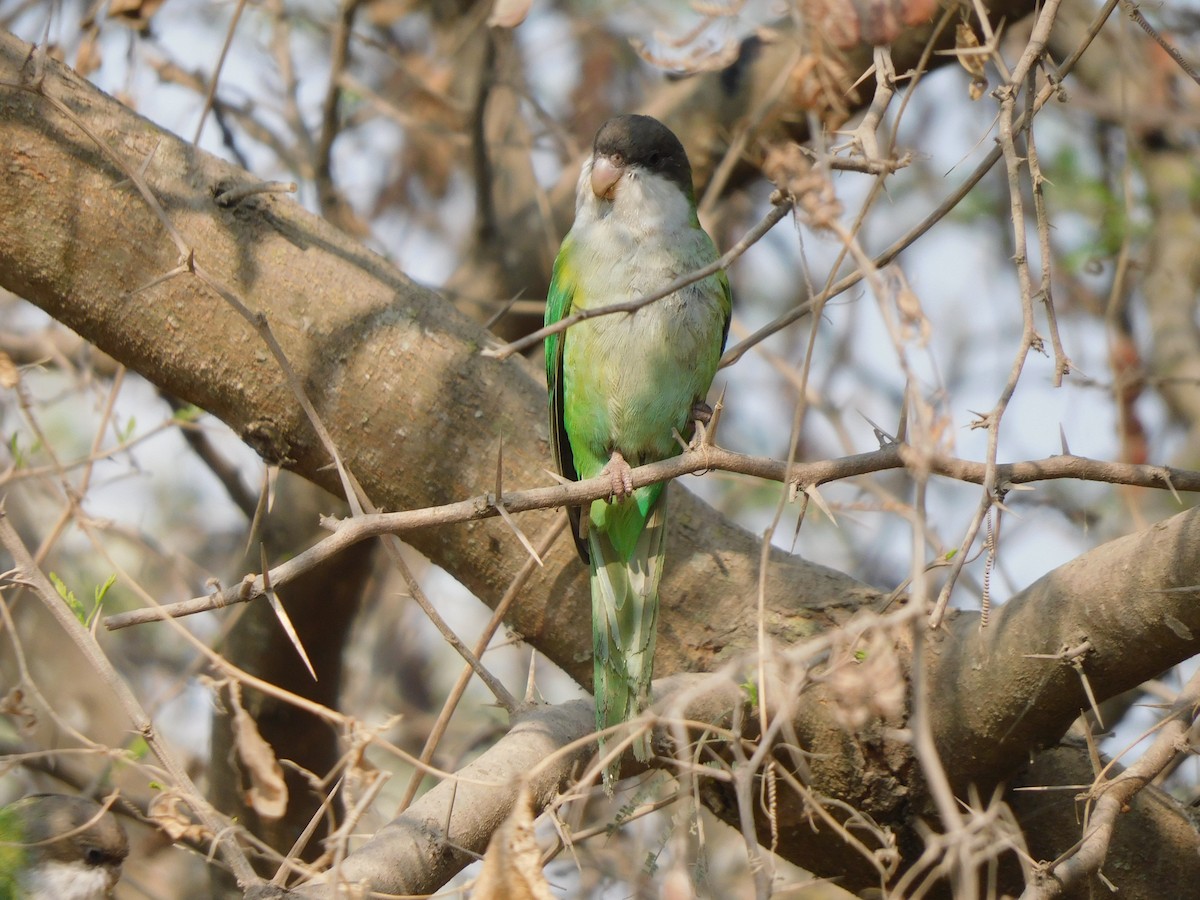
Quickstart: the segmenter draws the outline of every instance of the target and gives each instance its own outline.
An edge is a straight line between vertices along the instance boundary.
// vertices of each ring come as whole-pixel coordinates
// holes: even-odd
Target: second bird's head
[[[13,896],[28,900],[100,900],[109,896],[120,875],[122,864],[128,852],[128,840],[124,830],[112,813],[90,799],[58,794],[34,794],[0,809],[0,898]]]

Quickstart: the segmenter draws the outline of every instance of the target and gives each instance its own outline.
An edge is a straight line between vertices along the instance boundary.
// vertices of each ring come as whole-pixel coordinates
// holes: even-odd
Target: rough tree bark
[[[263,455],[334,491],[338,486],[324,453],[256,330],[189,271],[195,265],[266,318],[352,471],[378,506],[391,509],[428,507],[492,488],[499,442],[504,440],[504,484],[510,488],[548,483],[544,392],[527,363],[494,361],[478,354],[492,339],[434,294],[413,285],[377,257],[288,201],[260,194],[228,210],[213,200],[220,188],[254,183],[253,177],[194,149],[127,110],[63,68],[48,62],[41,90],[60,100],[125,164],[117,167],[87,134],[28,86],[33,72],[29,46],[6,35],[0,44],[0,281],[153,382],[223,419]],[[1026,657],[1087,638],[1094,652],[1082,663],[1100,700],[1199,652],[1200,516],[1184,514],[1061,568],[1009,604],[984,633],[970,614],[951,618],[930,654],[931,710],[939,750],[957,791],[1001,783],[1042,747],[1053,746],[1086,704],[1077,674],[1068,664]],[[671,564],[664,584],[658,673],[712,670],[754,645],[759,543],[676,485],[672,490]],[[806,686],[793,711],[796,729],[814,759],[812,791],[862,807],[894,832],[908,860],[919,850],[919,820],[931,811],[908,750],[874,721],[855,733],[839,722],[826,685]],[[774,642],[784,647],[846,624],[856,611],[877,606],[880,593],[840,573],[773,550],[766,580],[767,623]],[[591,678],[586,580],[568,541],[562,540],[516,606],[512,624],[526,639],[585,685]],[[414,535],[410,542],[494,605],[526,556],[518,541],[498,519]],[[780,852],[820,874],[842,875],[849,885],[869,886],[874,876],[829,830],[814,831],[801,804],[783,810]],[[1178,867],[1134,868],[1121,887],[1134,896],[1181,896],[1200,877],[1200,855],[1180,851]],[[1169,830],[1194,848],[1197,834],[1168,799],[1156,794],[1154,804],[1171,828],[1133,821],[1144,843]],[[145,177],[190,252],[182,255],[127,176],[145,164]],[[519,728],[491,751],[517,760],[530,749]],[[521,517],[526,533],[539,534],[552,519],[549,512]],[[1048,836],[1048,848],[1066,849],[1078,835],[1067,827]],[[406,875],[376,889],[425,891]],[[439,823],[434,798],[410,811]],[[559,722],[587,728],[586,718],[564,709]],[[570,740],[565,725],[552,738]]]

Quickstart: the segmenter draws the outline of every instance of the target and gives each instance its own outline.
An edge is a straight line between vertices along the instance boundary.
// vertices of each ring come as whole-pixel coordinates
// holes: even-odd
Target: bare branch
[[[600,316],[621,313],[632,313],[645,306],[663,299],[687,286],[710,276],[726,268],[759,240],[792,210],[793,202],[791,198],[778,193],[772,197],[773,208],[732,247],[712,263],[678,278],[659,290],[630,301],[585,309],[566,317],[551,325],[541,328],[518,340],[497,348],[490,348],[481,352],[485,356],[503,360],[516,353],[534,346],[546,337],[566,330],[579,322]]]
[[[898,443],[881,450],[833,460],[787,465],[784,461],[741,455],[709,444],[676,457],[633,469],[634,488],[710,470],[724,470],[807,486],[908,466],[911,448]],[[280,587],[312,567],[360,541],[389,534],[404,534],[436,526],[481,520],[499,515],[494,495],[485,494],[436,508],[361,516],[329,523],[335,533],[270,571],[271,583]],[[996,483],[1005,487],[1045,480],[1068,479],[1117,483],[1186,491],[1200,491],[1200,472],[1168,467],[1109,462],[1074,456],[1061,456],[995,466]],[[256,599],[264,593],[261,576],[209,596],[106,617],[104,627],[114,630],[163,618],[189,615]],[[610,496],[612,483],[605,475],[578,482],[507,493],[502,504],[511,513],[581,504]],[[938,454],[920,459],[933,473],[969,483],[982,484],[988,473],[988,465]]]
[[[1148,750],[1132,765],[1112,779],[1099,778],[1089,793],[1096,803],[1085,821],[1083,837],[1075,847],[1031,881],[1021,896],[1021,900],[1049,900],[1068,894],[1084,882],[1088,875],[1099,870],[1108,853],[1118,819],[1137,793],[1147,786],[1174,759],[1180,748],[1188,744],[1200,699],[1200,674],[1195,674],[1189,681],[1164,719],[1164,724]]]

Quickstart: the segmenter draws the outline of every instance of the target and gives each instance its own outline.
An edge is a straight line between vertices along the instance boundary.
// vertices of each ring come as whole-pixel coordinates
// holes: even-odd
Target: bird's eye
[[[624,165],[625,161],[624,157],[622,153],[617,152],[617,153],[612,154],[610,158],[613,165],[619,167]]]
[[[85,852],[84,856],[86,863],[90,866],[99,866],[105,863],[106,859],[106,855],[102,849],[95,847],[89,847]]]

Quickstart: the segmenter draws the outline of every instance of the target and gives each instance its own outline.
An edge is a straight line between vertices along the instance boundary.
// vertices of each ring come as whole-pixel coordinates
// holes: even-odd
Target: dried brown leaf
[[[979,50],[981,45],[972,27],[963,21],[956,26],[956,48],[959,52],[957,58],[960,64],[973,78],[968,92],[972,101],[980,99],[986,90],[988,83],[985,72],[985,57]]]
[[[199,844],[205,843],[209,836],[203,826],[193,821],[184,808],[185,802],[183,796],[173,791],[165,790],[151,798],[147,814],[152,822],[173,841],[185,840]]]
[[[108,9],[108,16],[140,30],[145,30],[149,27],[150,21],[162,6],[165,0],[111,0]]]
[[[483,860],[483,864],[472,895],[473,900],[553,900],[553,896],[542,872],[540,852],[535,838],[532,799],[527,786],[523,784],[512,812],[492,837]]]
[[[240,692],[236,684],[231,684],[229,693],[233,709],[233,733],[239,759],[252,784],[246,793],[246,802],[266,821],[277,821],[285,814],[288,802],[288,791],[282,770],[271,746],[261,735],[253,718],[246,712],[241,703]]]
[[[19,371],[16,365],[9,355],[0,350],[0,386],[9,390],[16,388],[20,379]]]
[[[932,333],[931,323],[924,313],[918,296],[912,289],[902,269],[895,264],[884,270],[883,275],[888,288],[892,294],[898,312],[900,316],[905,339],[917,338],[922,346],[927,345]]]
[[[98,45],[99,29],[94,27],[87,31],[81,41],[76,54],[75,69],[81,76],[87,77],[98,69],[103,61]]]
[[[37,711],[26,702],[24,693],[20,688],[14,687],[0,700],[0,713],[18,720],[18,729],[24,733],[30,733],[36,728],[38,721]],[[0,353],[4,360],[9,359],[4,354]]]

